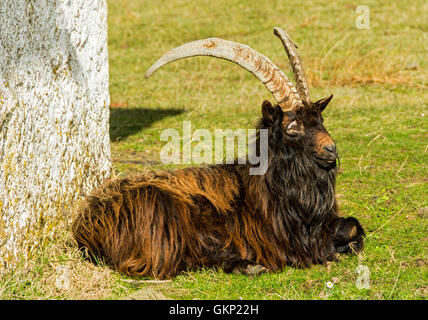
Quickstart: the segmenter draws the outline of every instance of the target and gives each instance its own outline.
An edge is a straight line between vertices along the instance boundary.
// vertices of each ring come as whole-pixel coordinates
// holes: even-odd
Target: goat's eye
[[[301,133],[301,129],[300,129],[298,124],[296,120],[294,120],[286,126],[286,130],[287,134],[292,135],[296,135],[300,133]]]

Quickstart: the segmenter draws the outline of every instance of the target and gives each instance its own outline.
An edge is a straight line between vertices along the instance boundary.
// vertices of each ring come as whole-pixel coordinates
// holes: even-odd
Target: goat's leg
[[[229,260],[223,263],[223,269],[225,273],[240,273],[251,276],[257,275],[268,272],[269,271],[268,269],[261,265],[256,263],[255,261],[239,259],[237,258],[238,259]]]
[[[240,273],[251,276],[257,275],[268,272],[269,270],[252,259],[250,258],[246,259],[241,257],[239,253],[229,247],[228,249],[214,249],[210,250],[211,254],[206,258],[205,266],[212,267],[217,267],[222,269],[226,273]]]
[[[209,265],[218,267],[222,268],[225,273],[240,273],[251,276],[256,275],[263,273],[270,271],[269,270],[255,261],[251,259],[245,259],[241,258],[239,254],[233,250],[221,250],[217,251],[215,255],[211,255],[209,260]]]
[[[352,217],[346,218],[338,218],[336,222],[335,234],[333,236],[333,242],[336,250],[340,253],[356,253],[362,251],[364,247],[363,238],[365,234],[364,230],[361,225],[357,219]]]

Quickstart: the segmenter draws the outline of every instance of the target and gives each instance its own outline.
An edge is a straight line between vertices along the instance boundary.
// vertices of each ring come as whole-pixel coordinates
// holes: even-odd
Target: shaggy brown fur
[[[269,152],[268,171],[263,175],[249,175],[250,165],[218,165],[206,167],[181,169],[176,171],[151,173],[145,175],[108,181],[88,197],[81,207],[72,227],[74,237],[81,248],[87,248],[91,257],[100,258],[119,271],[129,275],[151,276],[162,279],[173,276],[184,270],[193,270],[203,266],[210,267],[223,267],[225,271],[243,270],[249,265],[261,265],[271,271],[277,271],[287,265],[303,267],[335,259],[337,252],[350,252],[353,243],[354,249],[361,250],[363,246],[362,238],[364,231],[355,218],[339,218],[335,196],[336,153],[332,162],[332,149],[323,150],[323,142],[333,143],[322,123],[321,111],[326,106],[318,106],[316,102],[309,108],[283,113],[279,107],[274,108],[269,102],[265,102],[259,128],[269,129]],[[287,132],[287,126],[293,121],[297,121],[298,132]]]

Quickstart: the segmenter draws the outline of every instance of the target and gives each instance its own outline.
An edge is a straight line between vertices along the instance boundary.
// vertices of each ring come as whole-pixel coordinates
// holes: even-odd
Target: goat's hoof
[[[249,276],[254,276],[259,275],[265,273],[267,273],[269,270],[263,266],[258,264],[256,265],[251,265],[249,264],[243,272],[245,274]]]
[[[340,253],[357,253],[363,250],[364,246],[363,238],[365,234],[364,230],[358,221],[358,220],[352,217],[347,218],[341,218],[339,228],[333,239],[336,250]]]

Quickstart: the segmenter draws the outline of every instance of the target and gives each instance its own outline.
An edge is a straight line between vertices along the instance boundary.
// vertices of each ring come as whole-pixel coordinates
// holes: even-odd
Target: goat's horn
[[[309,91],[309,87],[305,76],[303,67],[301,63],[300,58],[297,52],[297,47],[285,31],[281,28],[275,27],[274,30],[274,34],[279,37],[283,44],[291,64],[293,72],[295,77],[296,85],[297,90],[301,98],[306,104],[310,104]]]
[[[211,56],[227,60],[237,64],[254,74],[266,87],[273,95],[275,99],[283,110],[288,110],[293,109],[302,104],[300,97],[293,85],[284,73],[266,57],[249,47],[243,44],[216,38],[208,38],[187,43],[173,49],[168,52],[153,64],[145,74],[145,78],[149,77],[158,69],[164,65],[173,61],[189,57],[198,56]]]

